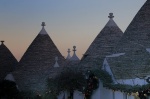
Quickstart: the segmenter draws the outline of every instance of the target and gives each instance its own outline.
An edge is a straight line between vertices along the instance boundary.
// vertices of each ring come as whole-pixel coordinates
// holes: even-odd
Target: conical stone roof
[[[142,46],[146,48],[150,48],[150,0],[147,0],[146,2],[141,8],[136,15],[132,21],[129,25],[124,34],[121,40],[120,40],[118,45],[117,46],[116,51],[119,52],[125,52],[129,50],[129,52],[131,48],[134,48],[130,45],[135,44],[137,44]]]
[[[1,41],[2,43],[0,46],[0,81],[5,80],[3,79],[7,76],[6,75],[15,70],[15,69],[18,65],[18,61],[16,59],[10,51],[4,44],[3,42],[5,41]]]
[[[19,70],[14,73],[16,81],[20,89],[23,90],[41,91],[44,91],[46,88],[46,82],[48,77],[54,74],[50,74],[55,72],[54,71],[54,66],[56,62],[55,58],[57,57],[58,59],[57,63],[59,64],[59,67],[63,67],[64,62],[65,60],[64,58],[59,51],[55,45],[52,40],[47,33],[44,28],[45,24],[43,21],[42,26],[43,26],[42,29],[35,39],[33,41],[21,59],[19,63],[20,67]],[[56,71],[58,71],[58,67],[57,70],[55,70]]]
[[[91,68],[97,67],[98,66],[102,66],[103,61],[105,56],[111,54],[112,54],[113,49],[116,44],[120,39],[123,34],[123,32],[121,30],[114,21],[113,18],[113,13],[110,13],[110,16],[108,16],[110,19],[105,26],[97,36],[90,46],[89,47],[87,51],[85,53],[82,59],[80,64],[81,64],[82,67],[90,69]]]
[[[150,74],[150,64],[149,66],[150,60],[150,56],[149,52],[150,44],[150,0],[147,0],[146,2],[141,8],[133,19],[131,23],[129,25],[121,39],[117,45],[114,53],[125,53],[125,55],[119,57],[107,58],[109,64],[114,75],[116,79],[126,79],[141,78],[145,77]]]

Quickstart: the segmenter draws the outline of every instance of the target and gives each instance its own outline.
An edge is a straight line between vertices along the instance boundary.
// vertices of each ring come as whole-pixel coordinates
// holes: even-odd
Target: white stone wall
[[[102,82],[99,83],[99,87],[97,90],[96,89],[94,93],[93,91],[92,99],[134,99],[134,96],[130,95],[127,94],[119,91],[114,91],[110,89],[104,88]],[[75,99],[77,99],[76,97]]]
[[[82,92],[76,91],[74,91],[74,99],[84,99],[84,94],[83,96]]]
[[[57,99],[63,99],[64,96],[65,98],[66,99],[67,99],[69,93],[66,91],[65,92],[61,92],[57,97]]]
[[[111,75],[112,79],[114,82],[115,84],[115,79],[109,65],[106,58],[105,57],[103,64],[102,69],[106,71]]]
[[[134,99],[134,96],[130,95],[127,94],[119,91],[114,91],[110,89],[104,88],[102,83],[100,80],[99,84],[99,88],[97,90],[93,91],[93,96],[92,94],[91,99]],[[74,99],[84,99],[84,94],[83,96],[82,92],[76,91],[74,91]],[[70,95],[69,94],[68,92],[62,92],[58,97],[58,99],[63,99],[64,93],[65,95],[65,99],[68,99],[66,98]]]
[[[134,85],[132,86],[137,85],[143,85],[148,84],[146,81],[147,78],[146,77],[144,78],[145,77],[141,78],[129,79],[117,79],[117,81],[114,77],[110,67],[108,63],[106,58],[105,57],[103,64],[102,69],[108,72],[112,77],[112,80],[115,81],[113,82],[117,84],[118,83],[123,84]],[[106,57],[113,57],[113,55],[109,56]],[[149,77],[150,77],[150,75],[146,76]]]
[[[99,84],[99,88],[95,90],[94,90],[92,94],[93,94],[91,97],[91,99],[100,99],[101,93],[100,95],[101,86]]]
[[[74,92],[73,98],[76,99],[84,99],[84,95],[81,93],[83,92],[75,91]],[[65,99],[68,99],[69,94],[70,96],[69,92],[65,91],[66,92],[61,92],[57,97],[57,99],[63,99],[64,96],[65,96]],[[65,94],[65,95],[64,95],[64,94]]]
[[[113,99],[113,91],[109,89],[104,88],[102,82],[99,83],[100,91],[100,98],[96,98],[99,99]]]

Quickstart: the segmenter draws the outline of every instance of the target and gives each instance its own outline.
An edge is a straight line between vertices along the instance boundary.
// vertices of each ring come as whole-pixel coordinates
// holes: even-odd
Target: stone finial
[[[70,53],[71,52],[69,48],[67,52],[68,52],[68,55],[66,59],[69,60],[71,58]]]
[[[1,43],[2,44],[5,42],[2,40]]]
[[[76,55],[75,50],[76,52],[76,46],[73,46],[73,49],[74,53],[72,57],[69,59],[72,60],[79,61],[79,59]]]
[[[108,19],[109,18],[111,19],[114,18],[113,13],[109,13]]]
[[[68,52],[68,53],[69,55],[71,51],[70,50],[69,48],[67,52]]]
[[[76,46],[73,46],[73,50],[75,54],[76,48]]]
[[[46,26],[45,22],[42,22],[41,26],[43,27]]]

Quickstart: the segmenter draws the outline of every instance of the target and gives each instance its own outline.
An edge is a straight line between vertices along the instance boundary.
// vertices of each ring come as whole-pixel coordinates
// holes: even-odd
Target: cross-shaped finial
[[[108,19],[109,18],[111,19],[114,18],[113,13],[109,13]]]
[[[2,40],[1,43],[2,44],[5,42]]]
[[[42,22],[41,26],[44,26],[42,27],[46,26],[45,22]]]
[[[73,46],[73,50],[75,53],[76,49],[76,46]]]

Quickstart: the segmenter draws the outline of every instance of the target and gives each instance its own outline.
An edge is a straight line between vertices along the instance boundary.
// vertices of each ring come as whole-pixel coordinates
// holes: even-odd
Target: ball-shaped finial
[[[113,13],[109,13],[108,19],[109,18],[111,19],[114,18]]]
[[[76,49],[76,46],[73,46],[74,49]]]

